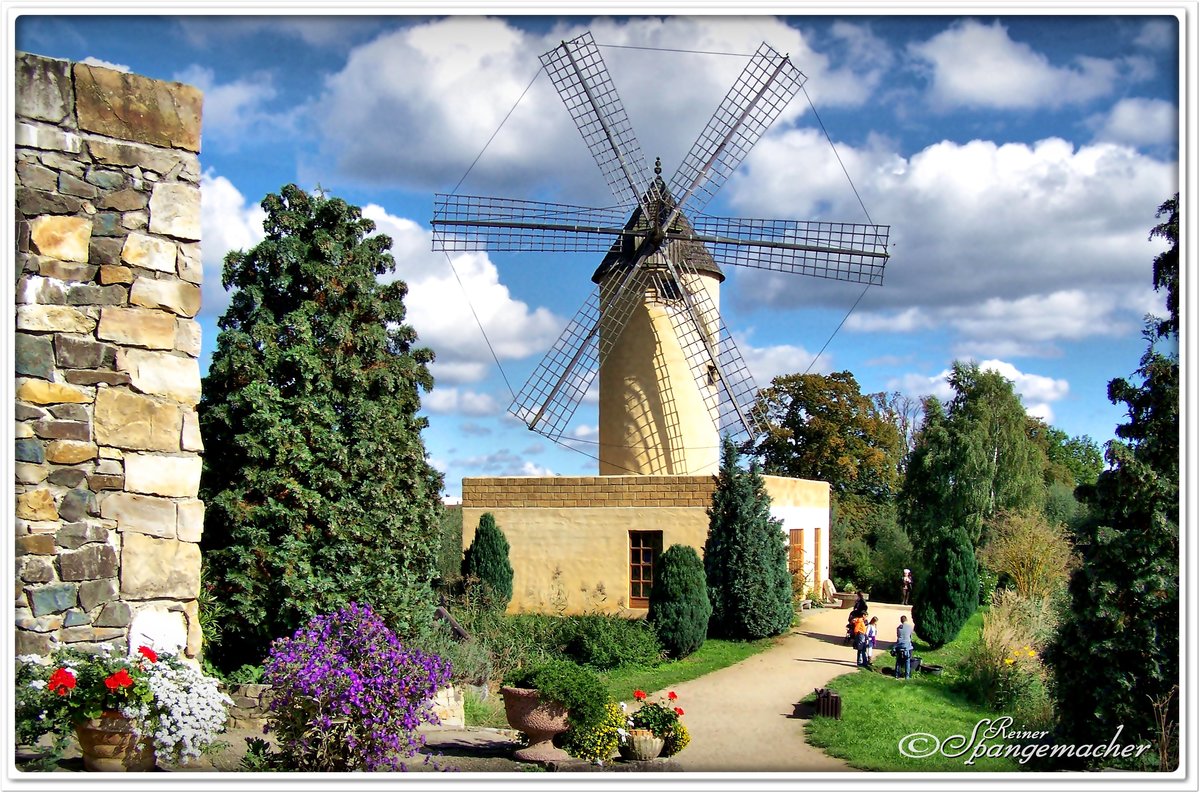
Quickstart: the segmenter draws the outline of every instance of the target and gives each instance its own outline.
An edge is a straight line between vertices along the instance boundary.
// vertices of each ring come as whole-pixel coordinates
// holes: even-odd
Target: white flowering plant
[[[49,657],[27,656],[17,657],[15,709],[18,743],[33,745],[47,733],[54,737],[52,746],[42,757],[38,767],[54,767],[78,724],[114,710],[129,720],[133,731],[144,740],[152,742],[158,759],[185,764],[213,746],[219,734],[224,730],[230,699],[218,689],[218,681],[179,659],[177,655],[142,646],[127,656],[119,656],[106,644],[98,655],[62,648]]]

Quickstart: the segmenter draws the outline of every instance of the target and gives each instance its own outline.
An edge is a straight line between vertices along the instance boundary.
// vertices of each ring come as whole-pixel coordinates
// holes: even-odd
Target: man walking
[[[910,663],[913,649],[912,645],[913,625],[908,620],[907,615],[901,615],[900,624],[897,629],[896,652],[896,663],[894,675],[897,679],[901,678],[903,669],[903,679],[911,679],[911,670]]]

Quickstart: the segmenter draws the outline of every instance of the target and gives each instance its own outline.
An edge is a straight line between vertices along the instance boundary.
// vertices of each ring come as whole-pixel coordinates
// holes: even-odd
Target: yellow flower
[[[1032,650],[1031,649],[1028,653],[1028,656],[1033,657],[1037,656],[1036,655],[1036,653]]]
[[[1015,663],[1015,658],[1008,658],[1004,659],[1005,663],[1010,665],[1014,663]]]

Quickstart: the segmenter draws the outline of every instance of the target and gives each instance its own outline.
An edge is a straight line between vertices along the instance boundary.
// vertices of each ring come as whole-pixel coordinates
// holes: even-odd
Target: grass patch
[[[750,642],[709,639],[695,652],[683,659],[666,662],[654,667],[626,666],[600,673],[601,679],[613,699],[617,701],[629,701],[635,688],[649,692],[657,691],[675,684],[691,680],[732,665],[768,649],[775,643],[776,639],[768,638]]]
[[[954,669],[981,632],[983,613],[981,609],[971,617],[953,641],[935,651],[919,639],[914,641],[914,654],[922,658],[923,664],[939,664],[945,666],[945,674],[937,676],[917,675],[907,681],[900,681],[876,671],[862,670],[836,678],[829,684],[842,698],[842,720],[815,717],[807,726],[807,740],[830,755],[844,759],[856,768],[875,771],[959,772],[968,771],[1011,772],[1028,769],[1013,758],[979,758],[971,765],[964,764],[973,747],[964,756],[949,758],[938,752],[923,758],[906,757],[898,750],[901,740],[912,733],[928,733],[944,741],[954,735],[970,736],[980,720],[998,718],[1002,715],[973,704],[956,689],[957,676]],[[893,660],[886,652],[877,656],[877,667]],[[803,702],[815,705],[815,695],[810,695]]]
[[[473,687],[467,687],[464,691],[464,720],[466,725],[473,726],[504,728],[508,727],[503,700],[498,693],[489,694],[487,699],[481,698],[478,690]]]

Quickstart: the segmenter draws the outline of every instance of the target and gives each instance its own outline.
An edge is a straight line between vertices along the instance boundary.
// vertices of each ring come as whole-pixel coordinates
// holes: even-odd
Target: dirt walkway
[[[684,720],[693,738],[690,746],[673,759],[679,770],[699,772],[736,771],[853,771],[844,761],[830,757],[804,741],[804,726],[812,715],[812,708],[797,704],[833,678],[856,670],[854,649],[843,643],[848,610],[823,609],[805,612],[805,619],[773,648],[730,667],[673,687],[685,712]],[[908,613],[908,607],[872,604],[871,614],[880,618],[880,639],[876,665],[892,660],[887,652],[901,613]]]

